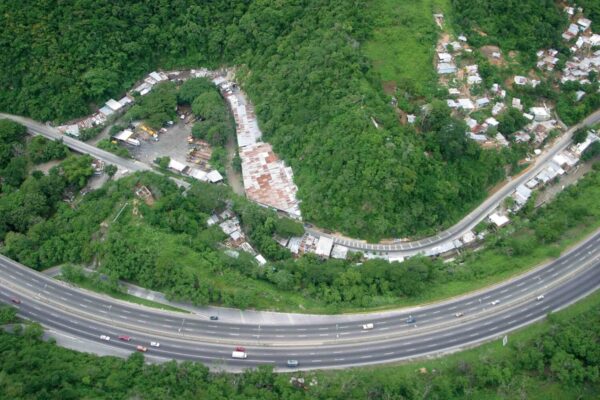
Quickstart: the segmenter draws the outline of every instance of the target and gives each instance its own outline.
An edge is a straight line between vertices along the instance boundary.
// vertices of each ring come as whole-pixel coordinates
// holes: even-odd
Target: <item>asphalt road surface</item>
[[[131,351],[139,344],[148,347],[148,356],[171,359],[200,361],[214,367],[234,370],[266,364],[284,369],[287,359],[299,360],[301,369],[343,367],[387,362],[445,352],[498,337],[503,333],[540,319],[549,312],[558,309],[600,287],[600,234],[598,232],[557,260],[510,281],[473,294],[436,304],[388,313],[332,316],[327,323],[262,325],[231,323],[225,320],[212,321],[207,317],[157,310],[120,301],[56,281],[0,255],[0,300],[9,303],[14,297],[22,301],[17,306],[21,317],[40,322],[46,327],[80,338]],[[249,358],[244,360],[231,359],[231,352],[237,346],[245,346]],[[119,334],[133,337],[129,342],[118,340]],[[372,322],[374,328],[366,331],[361,325]],[[150,347],[151,340],[161,342],[160,348]],[[110,335],[110,341],[101,340],[100,335]],[[544,294],[544,299],[538,302],[537,297]],[[406,322],[411,316],[415,322]]]

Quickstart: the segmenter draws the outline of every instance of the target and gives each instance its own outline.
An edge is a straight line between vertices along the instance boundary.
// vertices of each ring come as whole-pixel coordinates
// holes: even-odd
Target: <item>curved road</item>
[[[410,242],[404,242],[396,241],[389,243],[370,244],[364,241],[325,233],[318,229],[307,228],[308,232],[318,237],[322,236],[331,237],[335,243],[345,246],[352,250],[364,252],[383,252],[390,255],[403,256],[411,256],[421,253],[438,254],[442,251],[435,252],[437,247],[441,250],[443,244],[450,242],[461,237],[489,215],[508,196],[521,184],[527,182],[540,172],[548,161],[555,155],[566,148],[570,143],[573,132],[582,127],[594,125],[600,121],[600,110],[598,110],[578,124],[569,129],[553,146],[537,158],[534,164],[518,177],[506,182],[502,188],[490,196],[481,204],[453,226],[433,236]],[[136,171],[153,170],[149,165],[136,161],[124,159],[108,152],[60,133],[56,129],[24,117],[4,113],[0,113],[0,118],[10,119],[25,125],[33,134],[42,135],[51,139],[62,139],[65,144],[75,151],[89,154],[96,158],[100,159],[118,166],[125,171]],[[175,178],[171,178],[180,186],[189,187],[189,183]]]
[[[284,369],[287,358],[300,360],[300,368],[334,368],[392,361],[448,351],[498,337],[502,333],[530,323],[600,287],[600,231],[590,238],[557,260],[508,282],[474,294],[427,306],[376,314],[330,316],[328,323],[277,325],[258,325],[231,323],[225,320],[211,321],[207,317],[149,309],[72,287],[62,282],[54,280],[4,257],[0,256],[0,301],[10,302],[11,298],[20,298],[19,315],[39,322],[48,328],[118,348],[134,351],[137,343],[149,347],[148,356],[168,359],[193,360],[232,370],[264,364],[271,364]],[[232,349],[238,345],[246,346],[249,357],[245,360],[230,359]],[[130,343],[116,339],[120,334],[134,337]],[[148,343],[154,340],[161,342],[161,348],[151,348]],[[363,323],[374,323],[373,330],[362,330]],[[111,341],[99,340],[102,334],[111,336]],[[405,322],[410,315],[416,319],[414,323]],[[546,297],[541,301],[535,301],[540,294]],[[463,317],[456,317],[455,313],[463,313]]]

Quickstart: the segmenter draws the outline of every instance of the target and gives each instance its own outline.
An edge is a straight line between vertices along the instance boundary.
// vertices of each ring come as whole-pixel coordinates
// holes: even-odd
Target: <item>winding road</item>
[[[453,226],[433,236],[413,241],[402,242],[398,240],[388,243],[371,244],[364,241],[326,233],[317,228],[307,228],[306,231],[317,237],[324,236],[332,238],[335,244],[343,245],[354,251],[384,253],[391,256],[407,257],[422,253],[432,255],[442,253],[444,245],[461,237],[489,215],[520,185],[528,181],[538,174],[555,155],[566,148],[571,142],[572,135],[578,128],[595,125],[600,122],[600,110],[598,110],[578,124],[572,127],[548,149],[537,158],[534,164],[518,176],[505,182],[504,186],[491,195],[481,204]],[[133,160],[128,160],[88,144],[64,135],[55,129],[48,126],[24,117],[8,114],[0,113],[0,117],[13,120],[26,126],[31,133],[44,136],[51,139],[62,139],[64,143],[76,152],[89,154],[96,158],[120,167],[124,172],[153,170],[149,165]],[[188,183],[180,179],[172,178],[179,186],[189,187]]]

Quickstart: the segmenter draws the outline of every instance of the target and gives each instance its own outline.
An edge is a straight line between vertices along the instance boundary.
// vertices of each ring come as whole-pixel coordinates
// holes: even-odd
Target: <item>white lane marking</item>
[[[517,322],[517,320],[512,320],[507,323],[510,325],[511,325]]]
[[[470,305],[475,302],[473,301],[469,301],[471,302],[466,303],[466,305]]]
[[[524,285],[525,284],[524,280],[523,282],[520,282],[520,283],[516,285],[516,287],[520,287]]]
[[[477,336],[477,333],[472,333],[474,334],[471,334],[467,337],[473,337]]]
[[[453,306],[453,307],[448,308],[448,310],[452,311],[453,310],[457,308],[457,306]]]
[[[131,312],[127,310],[123,309],[125,310],[122,310],[123,312],[127,314],[131,314]]]
[[[395,354],[395,352],[388,352],[383,354],[385,355],[383,356],[387,356]]]
[[[308,336],[304,334],[302,335],[296,335],[299,337],[306,337]]]
[[[525,292],[529,290],[529,288],[524,288],[519,291],[521,292]]]
[[[320,337],[327,336],[329,336],[329,334],[325,333],[327,334],[319,334]]]
[[[363,355],[365,356],[361,356],[360,359],[365,359],[372,358],[372,355]]]
[[[327,330],[330,328],[325,327],[322,327],[318,328],[318,330]]]
[[[323,361],[321,360],[311,360],[310,362],[315,363],[319,363]]]
[[[559,275],[559,272],[555,272],[557,273],[552,274],[552,277],[555,277]]]
[[[162,327],[169,328],[173,328],[173,326],[171,325],[165,324],[161,324]]]
[[[33,286],[31,283],[27,282],[25,282],[26,285],[30,287],[34,287]]]
[[[509,291],[508,287],[507,289],[502,290],[500,293],[503,294]]]
[[[483,301],[484,300],[491,298],[491,295],[487,295],[489,296],[483,297]]]
[[[441,310],[436,310],[438,311],[432,312],[432,316],[433,315],[437,314],[441,312]]]
[[[229,332],[231,333],[227,333],[231,336],[240,336],[240,334],[239,333],[235,333]]]
[[[550,308],[550,306],[545,306],[545,307],[541,309],[544,311]]]
[[[380,325],[385,324],[389,321],[381,321],[376,324]]]
[[[146,321],[145,320],[137,319],[136,321],[140,323],[146,323]]]
[[[89,307],[83,304],[79,303],[80,306],[87,309]]]
[[[73,294],[69,292],[65,292],[65,294],[72,297],[73,295]]]
[[[387,330],[390,328],[388,327],[383,327],[378,329],[381,331]]]

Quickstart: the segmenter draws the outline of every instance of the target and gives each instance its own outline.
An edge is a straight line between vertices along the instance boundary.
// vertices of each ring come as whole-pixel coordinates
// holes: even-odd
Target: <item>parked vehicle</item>
[[[100,338],[101,340],[110,341],[110,336],[106,335],[101,335]]]
[[[143,352],[147,352],[147,348],[143,346],[139,345],[136,348],[137,351]]]
[[[298,360],[287,360],[287,364],[286,362],[287,367],[291,368],[295,368],[298,367],[299,363]]]
[[[232,358],[237,359],[246,359],[247,357],[247,353],[240,351],[233,351],[232,354]]]
[[[363,330],[370,330],[374,328],[374,324],[372,323],[366,323],[368,324],[363,324],[362,327]]]
[[[120,340],[130,342],[132,338],[130,336],[122,335],[117,338]]]

